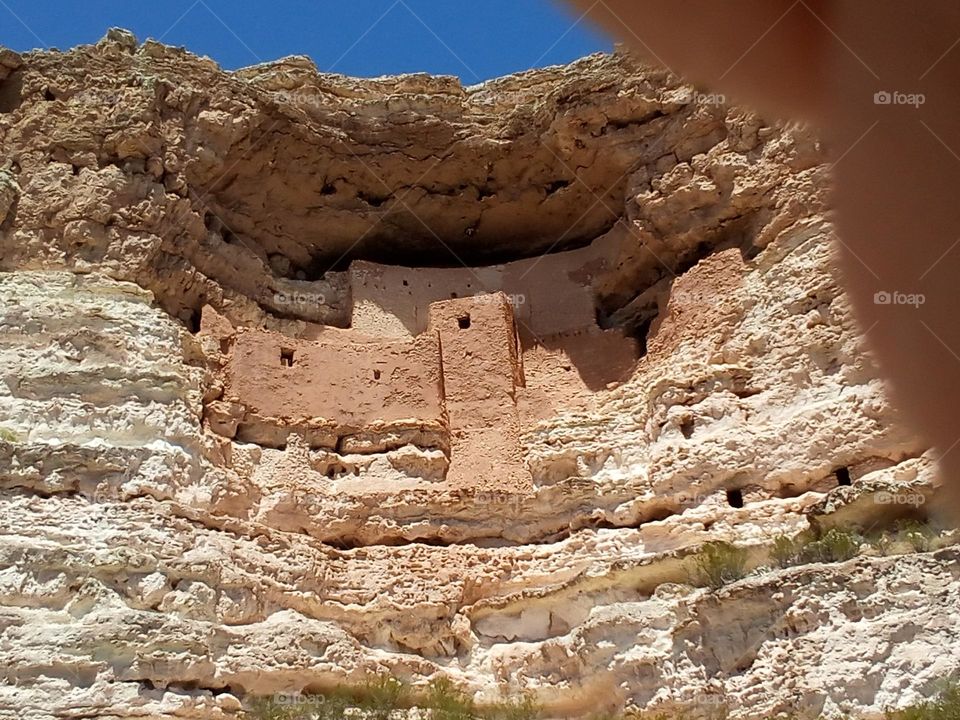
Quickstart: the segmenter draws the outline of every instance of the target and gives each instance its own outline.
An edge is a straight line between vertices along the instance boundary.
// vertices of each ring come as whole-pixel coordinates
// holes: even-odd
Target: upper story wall
[[[393,446],[409,441],[420,446],[446,447],[446,425],[443,406],[439,345],[435,334],[426,334],[406,341],[352,340],[348,331],[311,341],[295,339],[270,331],[238,329],[226,369],[225,398],[244,408],[237,433],[240,439],[271,445],[282,444],[288,430],[303,430],[315,446],[342,447],[344,439],[355,445],[364,437],[377,449],[384,445],[376,436],[394,436]]]
[[[531,479],[525,465],[520,442],[520,426],[516,403],[518,389],[524,383],[518,337],[511,304],[502,292],[434,303],[429,306],[429,328],[427,334],[439,336],[443,369],[445,404],[451,435],[451,460],[447,480],[457,486],[473,486],[480,480],[487,486],[509,491],[520,491],[530,489]]]
[[[444,397],[451,429],[474,427],[497,427],[515,403],[516,389],[524,384],[516,329],[510,304],[502,293],[450,300],[431,304],[429,308],[429,326],[427,335],[439,337],[444,381]]]
[[[350,280],[353,300],[352,327],[365,334],[394,337],[407,337],[421,333],[428,327],[430,303],[488,293],[503,292],[511,302],[519,331],[522,335],[542,338],[595,326],[595,307],[590,282],[591,269],[600,262],[597,249],[589,247],[578,250],[542,256],[500,265],[470,268],[411,268],[355,261],[350,266]]]

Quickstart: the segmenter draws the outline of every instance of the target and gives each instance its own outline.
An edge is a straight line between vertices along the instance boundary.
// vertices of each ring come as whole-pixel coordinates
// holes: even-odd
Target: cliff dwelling
[[[907,424],[866,346],[840,279],[829,202],[831,157],[811,129],[712,101],[678,78],[622,51],[464,87],[455,78],[418,75],[361,79],[320,72],[306,56],[229,71],[184,50],[113,31],[100,43],[63,52],[0,53],[0,598],[0,718],[149,718],[157,720],[266,720],[247,710],[280,696],[282,717],[305,719],[286,700],[347,697],[392,679],[419,693],[452,686],[499,718],[681,717],[744,720],[779,717],[882,718],[960,670],[960,533],[935,522],[944,503],[936,454]],[[529,699],[543,712],[515,715],[502,703]],[[327,713],[324,717],[381,718],[388,714]]]
[[[225,437],[272,448],[284,448],[294,433],[312,449],[339,456],[329,477],[348,472],[351,464],[344,456],[407,450],[422,454],[420,478],[459,487],[477,486],[520,492],[531,490],[531,475],[524,462],[521,441],[524,428],[564,407],[576,407],[594,392],[615,386],[635,365],[639,343],[621,331],[599,328],[589,274],[599,261],[596,250],[588,248],[487,267],[440,268],[395,266],[356,260],[346,270],[345,295],[335,302],[350,309],[348,327],[306,323],[298,337],[254,326],[234,326],[210,306],[202,308],[200,335],[214,338],[221,353],[222,397],[207,403],[206,415],[212,430]]]

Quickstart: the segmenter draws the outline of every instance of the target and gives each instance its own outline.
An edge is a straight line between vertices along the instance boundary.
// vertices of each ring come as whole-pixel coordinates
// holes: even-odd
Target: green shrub
[[[899,519],[893,527],[871,536],[869,541],[879,555],[888,555],[912,552],[928,552],[939,548],[954,541],[942,535],[942,531],[935,526],[928,523],[914,519]]]
[[[777,536],[774,540],[769,552],[770,559],[779,567],[783,568],[796,565],[818,562],[824,563],[837,562],[849,559],[857,555],[865,538],[853,531],[832,527],[818,538],[809,532],[804,532],[793,538],[783,535]]]
[[[882,557],[891,554],[893,547],[893,542],[889,533],[883,532],[873,540],[871,543]]]
[[[960,720],[960,680],[953,678],[944,682],[941,691],[934,699],[921,702],[911,707],[897,711],[889,711],[885,714],[888,720]]]
[[[392,712],[401,707],[408,706],[412,702],[408,688],[397,679],[386,676],[382,676],[361,686],[358,693],[360,701],[356,705],[365,712],[365,717],[371,720],[387,720]]]
[[[351,715],[351,708],[357,720],[387,720],[393,711],[408,706],[409,692],[400,682],[390,678],[373,680],[357,686],[343,686],[324,693],[292,696],[288,698],[272,697],[255,698],[251,702],[246,716],[252,720],[343,720]]]
[[[774,540],[770,553],[771,559],[775,562],[778,567],[783,568],[796,564],[802,546],[800,540],[795,540],[784,535],[779,535]]]
[[[431,720],[471,720],[478,716],[477,709],[473,701],[462,693],[449,679],[442,677],[432,682],[427,693],[424,706],[431,709]]]
[[[272,697],[257,697],[251,701],[247,716],[255,720],[302,720],[306,717],[301,706],[294,705],[280,702]]]
[[[692,579],[695,583],[703,584],[715,589],[719,588],[728,583],[741,579],[745,574],[747,555],[746,551],[731,544],[723,541],[714,541],[706,543],[700,550],[695,561],[697,570]]]
[[[427,710],[430,720],[532,720],[540,714],[540,708],[528,697],[481,706],[475,703],[446,678],[437,679],[422,691],[415,691],[393,677],[378,677],[360,685],[342,686],[323,693],[286,698],[276,697],[255,698],[249,704],[245,717],[251,720],[343,720],[348,717],[357,720],[388,720],[396,711],[416,707]]]
[[[19,438],[18,434],[14,431],[8,428],[0,426],[0,439],[7,442],[12,443],[18,442]]]
[[[825,563],[838,562],[850,559],[858,554],[863,539],[858,533],[848,530],[837,528],[831,528],[817,539],[804,543],[799,551],[799,561],[803,563],[812,563],[816,562]]]
[[[928,524],[922,523],[916,520],[900,520],[896,526],[897,536],[907,542],[915,552],[927,552],[932,549],[937,533]]]
[[[492,720],[532,720],[540,715],[540,708],[528,695],[519,700],[507,701],[495,704],[489,708],[484,710],[483,716]]]

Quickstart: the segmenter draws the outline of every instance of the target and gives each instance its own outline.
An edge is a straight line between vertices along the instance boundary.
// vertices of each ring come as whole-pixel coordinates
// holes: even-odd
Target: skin
[[[730,101],[752,105],[769,116],[804,118],[817,126],[833,157],[835,218],[843,277],[855,311],[900,407],[940,453],[941,475],[948,493],[933,513],[949,507],[956,519],[960,491],[960,196],[960,3],[935,0],[917,4],[893,0],[683,0],[672,3],[643,0],[575,0],[578,10],[646,55],[705,88],[724,93]],[[923,295],[923,305],[877,304],[874,296],[881,291]],[[876,104],[874,94],[879,91],[924,95],[924,103]]]

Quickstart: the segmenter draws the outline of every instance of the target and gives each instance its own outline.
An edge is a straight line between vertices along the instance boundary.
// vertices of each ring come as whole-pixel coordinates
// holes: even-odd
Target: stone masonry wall
[[[518,387],[522,382],[522,372],[519,365],[518,341],[511,305],[504,294],[496,294],[431,304],[429,314],[429,329],[440,337],[446,407],[452,434],[452,461],[447,481],[455,485],[493,484],[510,489],[528,489],[530,485],[529,473],[525,468],[519,442],[520,428],[516,404]]]

